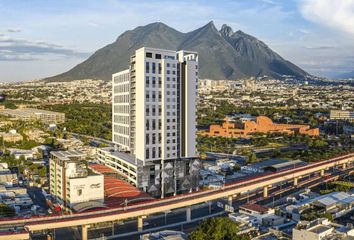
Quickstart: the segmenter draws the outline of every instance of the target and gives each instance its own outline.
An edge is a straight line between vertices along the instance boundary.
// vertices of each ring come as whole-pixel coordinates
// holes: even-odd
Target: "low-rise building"
[[[46,139],[44,138],[49,136],[49,134],[44,132],[44,131],[37,129],[27,129],[29,130],[25,130],[24,133],[27,137],[30,140],[35,141],[40,143],[44,143],[45,140]]]
[[[344,192],[334,192],[327,194],[316,197],[311,198],[307,198],[303,200],[296,203],[297,204],[287,206],[286,209],[289,214],[291,214],[293,219],[298,219],[303,211],[312,207],[316,207],[318,212],[331,214],[333,218],[337,218],[343,216],[349,212],[354,210],[354,196]]]
[[[259,215],[270,214],[274,214],[274,209],[262,205],[256,204],[244,204],[239,207],[239,212],[248,215],[256,216]]]
[[[39,120],[46,124],[57,123],[61,123],[65,122],[65,114],[63,113],[56,112],[38,109],[30,108],[19,108],[17,109],[0,109],[0,115],[2,115],[15,118],[24,121],[32,121]]]
[[[258,223],[256,224],[264,226],[268,227],[271,227],[279,225],[284,224],[285,220],[282,216],[275,215],[275,210],[272,208],[257,204],[244,204],[239,207],[239,214],[243,215],[252,216],[252,220],[252,221]],[[256,220],[253,219],[254,217]]]
[[[347,237],[354,237],[354,229],[348,229],[343,232],[343,226],[336,224],[332,224],[329,220],[325,218],[321,218],[310,222],[306,221],[300,222],[299,223],[296,228],[294,228],[292,232],[293,240],[319,240],[342,239],[353,239]]]
[[[236,123],[232,122],[227,118],[225,118],[225,122],[221,125],[210,125],[209,132],[202,132],[201,134],[210,136],[233,137],[246,137],[252,134],[257,133],[280,133],[293,134],[297,133],[312,136],[319,136],[319,129],[315,128],[311,129],[309,125],[289,124],[279,124],[275,123],[269,118],[265,116],[260,116],[256,118],[256,121],[252,121],[248,120],[244,122],[238,128]]]
[[[35,157],[36,152],[33,150],[28,150],[13,148],[9,148],[8,150],[10,151],[10,155],[14,155],[15,159],[17,159],[17,160],[21,158],[22,157],[26,160],[30,159],[34,159]]]
[[[340,110],[331,110],[330,113],[330,119],[333,120],[343,120],[347,121],[354,122],[354,111]]]
[[[245,172],[259,173],[268,172],[275,172],[279,171],[293,168],[301,166],[306,165],[306,163],[300,160],[295,160],[291,161],[279,159],[270,159],[258,162],[244,166],[241,167],[241,170]]]
[[[18,183],[18,179],[17,174],[13,173],[8,169],[8,165],[5,163],[0,163],[0,184],[4,186],[5,187],[10,187]]]
[[[3,139],[3,141],[8,142],[18,142],[23,140],[23,136],[20,134],[15,131],[17,130],[11,130],[7,133],[4,132],[0,132],[0,137],[4,138]]]
[[[85,155],[81,152],[73,150],[67,151],[52,151],[50,161],[50,193],[60,202],[66,207],[73,210],[78,209],[83,209],[81,205],[85,205],[89,204],[93,207],[102,207],[104,200],[104,177],[100,174],[89,174],[86,164],[84,160]],[[89,208],[91,206],[87,206],[85,209]]]

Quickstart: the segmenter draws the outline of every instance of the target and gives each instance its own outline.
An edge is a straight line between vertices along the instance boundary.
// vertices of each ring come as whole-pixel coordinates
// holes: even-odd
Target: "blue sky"
[[[177,1],[159,0],[60,0],[0,0],[0,82],[9,81],[17,81],[37,79],[60,73],[67,70],[86,59],[92,53],[105,45],[114,41],[124,31],[143,25],[158,21],[163,22],[180,31],[185,32],[193,30],[206,24],[212,20],[218,28],[224,23],[228,24],[235,30],[241,30],[258,38],[263,41],[279,54],[313,74],[324,76],[331,76],[354,70],[354,0],[227,0],[209,1],[203,0],[195,1],[181,0]]]

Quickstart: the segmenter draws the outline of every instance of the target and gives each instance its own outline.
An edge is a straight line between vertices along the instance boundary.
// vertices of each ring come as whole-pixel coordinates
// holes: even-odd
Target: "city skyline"
[[[0,81],[17,81],[38,79],[64,72],[81,62],[98,49],[112,42],[123,32],[153,22],[163,22],[179,31],[187,32],[213,20],[218,28],[225,22],[236,30],[239,29],[260,39],[285,58],[312,74],[330,77],[353,70],[354,56],[350,54],[354,48],[353,40],[354,36],[353,16],[354,1],[338,1],[334,3],[330,1],[308,0],[279,1],[275,0],[233,1],[224,1],[212,3],[206,1],[195,1],[191,3],[184,1],[177,4],[169,1],[153,1],[148,3],[140,1],[129,3],[121,1],[88,1],[84,3],[69,1],[56,2],[32,1],[25,3],[21,1],[1,1],[0,6],[0,66],[2,70],[0,74]],[[183,9],[193,9],[193,11],[184,11],[183,17],[177,13]],[[180,21],[187,17],[189,21]],[[223,12],[222,17],[217,13]]]

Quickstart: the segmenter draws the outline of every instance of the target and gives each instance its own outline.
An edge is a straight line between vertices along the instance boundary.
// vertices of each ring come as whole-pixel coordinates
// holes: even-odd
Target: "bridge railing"
[[[141,202],[137,203],[133,203],[126,207],[122,206],[101,210],[89,210],[83,213],[63,214],[53,214],[49,216],[36,216],[29,218],[18,217],[12,218],[3,218],[0,220],[0,224],[4,223],[11,221],[11,222],[16,221],[19,223],[26,223],[44,221],[58,219],[58,220],[69,219],[78,219],[83,217],[94,216],[109,214],[116,214],[120,212],[134,211],[142,207],[157,205],[165,205],[174,202],[181,201],[185,199],[196,199],[203,195],[210,194],[218,193],[238,187],[242,187],[264,181],[266,179],[284,175],[294,173],[319,166],[349,158],[350,157],[354,157],[354,153],[348,154],[325,160],[318,162],[308,164],[304,166],[283,170],[276,173],[266,173],[242,180],[231,183],[225,184],[224,188],[211,190],[210,189],[202,190],[195,192],[180,194],[176,196],[167,197],[162,199],[155,199]]]

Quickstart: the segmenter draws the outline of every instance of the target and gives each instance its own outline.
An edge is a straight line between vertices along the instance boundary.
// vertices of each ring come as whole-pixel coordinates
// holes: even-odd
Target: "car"
[[[143,226],[149,226],[149,222],[145,222],[144,221]]]

